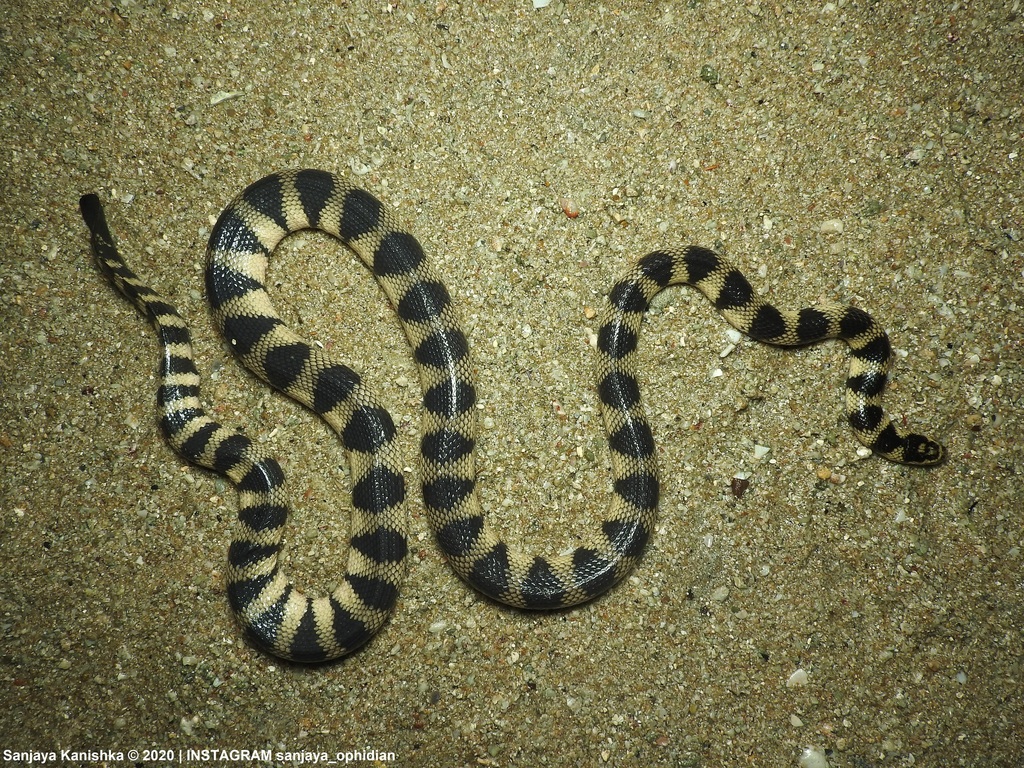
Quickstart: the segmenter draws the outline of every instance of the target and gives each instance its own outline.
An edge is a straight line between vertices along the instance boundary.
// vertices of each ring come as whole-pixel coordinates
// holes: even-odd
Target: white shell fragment
[[[240,91],[223,91],[223,90],[215,93],[210,99],[210,104],[213,105],[242,96],[244,94]]]
[[[820,748],[814,747],[809,747],[804,750],[798,763],[799,768],[829,768],[829,764],[826,755]]]
[[[808,681],[808,673],[802,668],[793,672],[787,680],[786,687],[789,688],[801,687],[807,685]]]

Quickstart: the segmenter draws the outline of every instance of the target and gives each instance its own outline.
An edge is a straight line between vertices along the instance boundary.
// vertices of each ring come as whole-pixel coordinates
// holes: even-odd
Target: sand
[[[493,766],[1013,766],[1022,751],[1022,370],[1024,30],[1019,2],[777,4],[712,2],[490,2],[74,3],[59,0],[0,9],[2,176],[0,383],[0,671],[0,758],[20,766],[52,751],[63,764],[310,764]],[[335,664],[305,668],[273,659],[246,643],[226,603],[225,568],[236,494],[224,479],[185,464],[162,439],[155,412],[157,343],[151,329],[105,281],[92,261],[76,201],[83,192],[99,193],[126,258],[191,321],[209,409],[280,456],[296,498],[286,561],[298,584],[318,592],[337,580],[346,545],[348,491],[341,448],[327,426],[257,381],[231,358],[211,321],[202,278],[206,237],[220,210],[251,180],[285,167],[323,167],[354,179],[392,205],[444,275],[471,341],[480,393],[480,483],[486,507],[512,541],[545,553],[575,546],[603,516],[609,483],[589,346],[605,291],[644,252],[689,241],[721,249],[779,306],[852,301],[888,328],[897,357],[886,406],[897,419],[944,440],[950,461],[930,471],[865,456],[842,415],[847,349],[841,342],[785,352],[739,338],[695,289],[667,292],[646,324],[639,364],[664,480],[659,528],[634,575],[601,599],[572,611],[527,615],[490,602],[456,579],[433,542],[418,490],[419,384],[395,315],[367,272],[343,246],[317,233],[291,236],[272,258],[270,291],[289,324],[365,374],[399,423],[409,482],[412,565],[393,618],[364,650]]]

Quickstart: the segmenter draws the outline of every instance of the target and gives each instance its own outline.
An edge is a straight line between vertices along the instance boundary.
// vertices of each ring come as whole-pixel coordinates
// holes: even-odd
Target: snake
[[[176,309],[138,277],[119,254],[97,194],[85,194],[79,202],[95,259],[108,280],[154,325],[162,349],[158,395],[162,429],[173,449],[186,460],[227,477],[238,488],[237,526],[228,550],[227,590],[230,605],[250,642],[268,653],[295,662],[321,662],[350,654],[379,632],[393,611],[407,567],[406,483],[397,450],[395,422],[356,371],[296,335],[277,314],[265,287],[269,257],[283,238],[302,229],[320,230],[342,241],[368,267],[391,303],[413,353],[422,389],[421,478],[423,504],[436,542],[456,574],[486,597],[520,609],[560,609],[586,602],[608,591],[636,566],[655,527],[660,491],[655,442],[641,397],[636,361],[642,322],[656,293],[673,284],[695,285],[731,325],[753,339],[784,348],[830,339],[843,339],[850,349],[850,370],[845,382],[845,413],[858,441],[892,462],[925,466],[942,463],[948,454],[939,442],[896,425],[881,406],[893,356],[887,332],[865,311],[852,305],[824,304],[792,311],[780,309],[759,297],[743,274],[716,251],[694,245],[655,251],[638,260],[609,290],[596,333],[596,387],[606,433],[612,480],[608,511],[578,547],[550,557],[528,553],[503,539],[478,499],[475,463],[477,394],[469,347],[450,294],[417,241],[377,197],[329,171],[306,169],[272,173],[251,184],[223,210],[210,234],[205,279],[208,300],[219,327],[234,354],[258,377],[322,417],[339,435],[349,463],[352,507],[344,575],[330,594],[312,598],[294,587],[278,561],[289,511],[284,474],[278,461],[246,435],[205,415],[188,327]]]

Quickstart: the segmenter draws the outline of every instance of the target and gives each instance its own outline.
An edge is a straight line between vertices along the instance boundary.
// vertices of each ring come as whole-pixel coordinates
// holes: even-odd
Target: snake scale
[[[140,280],[119,255],[96,195],[82,196],[80,206],[97,262],[114,285],[155,325],[163,349],[159,393],[163,432],[184,459],[227,476],[239,490],[238,529],[229,548],[229,601],[251,641],[274,655],[301,662],[317,662],[349,654],[374,635],[391,614],[406,567],[405,481],[395,449],[396,426],[356,372],[296,336],[277,315],[264,286],[268,257],[290,232],[312,227],[341,239],[368,266],[393,305],[413,351],[423,389],[422,496],[436,540],[456,573],[484,595],[519,608],[548,609],[576,605],[605,592],[635,567],[654,528],[659,491],[654,439],[644,412],[634,361],[643,317],[654,295],[670,284],[695,285],[733,326],[756,340],[790,347],[836,337],[847,341],[852,355],[846,386],[846,413],[857,438],[873,451],[894,462],[931,466],[945,459],[944,447],[928,438],[901,430],[885,414],[880,403],[892,356],[887,334],[864,310],[832,304],[786,312],[762,301],[739,271],[715,252],[697,246],[657,251],[644,257],[610,289],[597,334],[597,388],[607,434],[613,482],[610,507],[598,530],[570,554],[544,558],[516,550],[498,536],[477,499],[474,464],[476,395],[466,337],[460,329],[450,294],[429,265],[420,244],[373,195],[326,171],[292,170],[266,176],[245,189],[221,214],[209,238],[206,288],[216,319],[235,354],[260,378],[322,416],[341,437],[350,465],[353,507],[345,575],[333,594],[311,599],[293,587],[277,563],[288,510],[280,465],[242,433],[217,423],[203,412],[188,329],[176,310]]]

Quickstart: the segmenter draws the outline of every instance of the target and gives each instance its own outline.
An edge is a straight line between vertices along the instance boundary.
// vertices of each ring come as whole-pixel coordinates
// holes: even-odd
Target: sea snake
[[[347,655],[375,635],[392,611],[406,567],[405,480],[395,449],[395,425],[354,371],[296,336],[277,315],[264,286],[268,257],[287,234],[310,227],[338,237],[369,267],[395,309],[416,359],[423,392],[422,496],[437,542],[456,573],[483,594],[521,609],[553,609],[584,603],[611,588],[636,565],[653,530],[660,492],[654,439],[642,405],[634,361],[643,317],[656,293],[673,284],[695,285],[733,326],[756,340],[791,347],[831,338],[845,339],[852,353],[846,385],[846,415],[859,441],[888,460],[917,465],[938,464],[946,450],[934,440],[897,428],[880,406],[892,356],[888,335],[864,310],[833,304],[785,312],[761,300],[741,273],[720,255],[698,246],[656,251],[640,259],[610,290],[596,337],[596,382],[607,434],[612,474],[611,503],[598,531],[572,553],[544,558],[514,549],[496,534],[478,501],[474,466],[476,389],[472,379],[469,349],[447,289],[428,264],[421,245],[376,197],[333,174],[318,170],[291,170],[269,175],[250,185],[223,211],[210,236],[206,280],[209,303],[232,350],[258,377],[320,414],[340,435],[350,462],[353,508],[345,576],[332,595],[309,599],[291,585],[277,563],[287,512],[281,466],[244,435],[209,418],[202,408],[188,329],[176,310],[139,279],[118,254],[97,195],[84,195],[79,203],[97,262],[109,279],[155,325],[163,351],[158,399],[164,432],[173,448],[187,460],[226,476],[238,487],[238,529],[229,548],[228,600],[249,637],[265,651],[293,661],[316,662]]]

